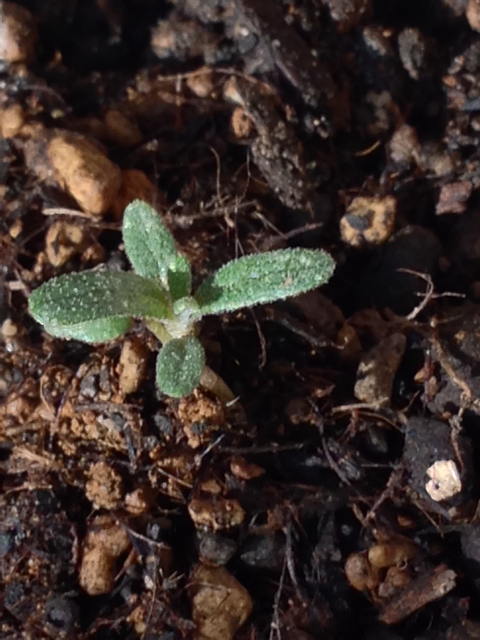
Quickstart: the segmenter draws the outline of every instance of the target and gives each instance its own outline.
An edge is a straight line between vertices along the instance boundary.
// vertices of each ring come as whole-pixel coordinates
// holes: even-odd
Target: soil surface
[[[476,464],[480,443],[480,2],[471,0],[26,0],[21,3],[0,2],[0,639],[178,639],[468,640],[480,637],[480,479]],[[139,322],[123,339],[96,346],[51,338],[27,313],[29,292],[56,275],[92,269],[128,270],[120,229],[124,207],[136,197],[155,205],[194,268],[195,285],[232,257],[292,246],[326,249],[337,260],[335,275],[324,288],[284,302],[203,320],[200,335],[209,366],[231,387],[236,399],[227,405],[203,388],[178,401],[162,395],[155,387],[156,338]]]

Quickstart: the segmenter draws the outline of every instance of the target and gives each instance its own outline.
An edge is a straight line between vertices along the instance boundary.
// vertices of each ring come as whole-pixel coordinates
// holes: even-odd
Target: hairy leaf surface
[[[98,272],[90,271],[57,277],[42,285],[32,293],[29,299],[29,309],[33,317],[44,325],[51,334],[60,337],[68,337],[95,342],[121,335],[128,327],[128,317],[142,317],[165,318],[170,314],[161,288],[154,282],[132,273],[114,272]]]
[[[65,325],[45,325],[46,331],[57,338],[73,339],[90,343],[99,343],[114,339],[124,334],[130,327],[132,323],[130,318],[115,317],[98,320],[89,321],[75,324]]]
[[[164,345],[157,358],[156,377],[159,388],[165,393],[173,397],[180,397],[190,394],[198,384],[205,364],[205,352],[199,340],[193,337],[172,340]]]
[[[196,292],[195,297],[203,314],[215,314],[291,297],[315,288],[327,282],[333,273],[335,264],[333,258],[324,251],[301,249],[287,249],[260,254],[249,255],[227,263],[215,274],[204,282]]]
[[[168,288],[174,300],[189,295],[190,291],[191,271],[189,261],[178,252],[173,237],[163,222],[158,212],[147,203],[139,200],[135,200],[125,208],[123,224],[123,237],[127,255],[135,271],[142,276],[149,278],[160,278],[164,286]]]

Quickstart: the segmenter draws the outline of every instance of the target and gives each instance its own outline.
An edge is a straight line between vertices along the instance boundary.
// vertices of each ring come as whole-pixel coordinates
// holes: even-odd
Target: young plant
[[[117,338],[129,329],[134,318],[142,319],[163,343],[156,365],[156,378],[159,388],[168,395],[178,397],[189,394],[199,383],[205,364],[205,351],[196,336],[197,323],[205,315],[222,313],[290,297],[320,286],[330,278],[335,266],[333,258],[322,250],[289,249],[245,256],[227,263],[201,285],[192,296],[191,289],[191,271],[189,262],[177,249],[173,238],[156,211],[145,202],[136,199],[124,210],[123,237],[126,252],[135,272],[89,271],[57,277],[38,287],[29,298],[30,313],[53,336],[96,343]]]

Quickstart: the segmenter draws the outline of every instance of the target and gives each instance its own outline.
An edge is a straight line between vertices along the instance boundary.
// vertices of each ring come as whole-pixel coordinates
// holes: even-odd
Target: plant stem
[[[200,378],[200,385],[217,396],[220,400],[226,404],[233,401],[236,397],[226,382],[207,365],[205,365]]]
[[[164,344],[165,344],[174,338],[171,334],[170,334],[162,323],[154,319],[149,319],[144,319],[144,323],[151,332]]]

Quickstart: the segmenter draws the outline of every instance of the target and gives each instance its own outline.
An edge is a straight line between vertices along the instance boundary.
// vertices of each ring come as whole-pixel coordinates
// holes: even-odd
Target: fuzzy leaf
[[[32,293],[29,299],[30,312],[35,319],[44,325],[51,334],[59,337],[79,339],[89,342],[96,342],[116,337],[128,329],[130,317],[145,317],[164,318],[170,316],[163,292],[157,284],[133,273],[90,271],[57,277],[42,285]]]
[[[301,249],[286,249],[260,254],[249,255],[228,263],[200,286],[195,295],[202,314],[215,314],[291,297],[315,288],[327,282],[334,271],[335,263],[332,257],[325,251]]]
[[[77,340],[92,343],[100,343],[115,339],[128,331],[132,323],[130,318],[116,317],[67,325],[45,325],[46,331],[57,338],[64,338]]]
[[[171,397],[180,397],[190,394],[198,384],[205,364],[205,352],[199,340],[191,336],[186,338],[172,340],[164,345],[157,358],[156,375],[157,384],[162,391]]]
[[[168,288],[174,300],[189,295],[190,291],[191,274],[190,265],[187,259],[178,252],[173,237],[163,222],[158,212],[148,204],[140,200],[135,200],[125,208],[123,223],[123,237],[127,255],[135,271],[142,276],[149,278],[160,278],[164,286]]]

